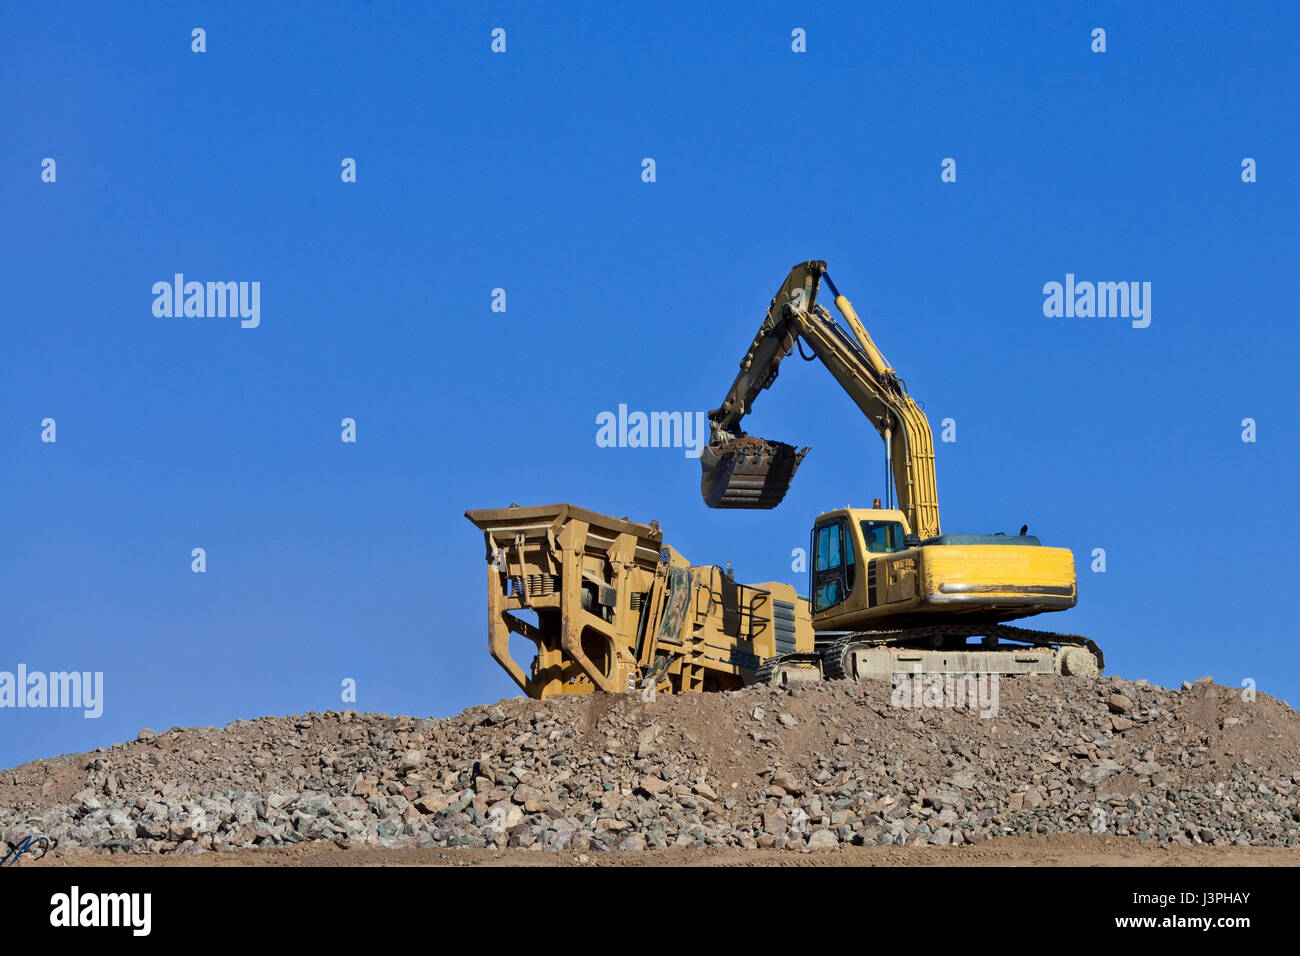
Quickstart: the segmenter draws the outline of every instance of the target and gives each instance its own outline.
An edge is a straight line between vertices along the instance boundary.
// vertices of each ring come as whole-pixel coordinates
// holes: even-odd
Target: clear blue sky
[[[745,425],[764,436],[814,446],[785,502],[773,513],[709,512],[698,498],[698,464],[675,449],[597,448],[595,417],[602,410],[703,410],[717,406],[771,296],[795,261],[822,257],[932,421],[955,418],[958,442],[937,445],[941,514],[946,531],[1031,531],[1077,555],[1080,606],[1033,623],[1094,636],[1115,673],[1171,684],[1205,675],[1300,699],[1293,612],[1297,561],[1296,297],[1298,106],[1294,5],[1121,4],[940,7],[854,4],[403,4],[374,3],[58,5],[6,10],[0,35],[0,259],[5,299],[0,364],[0,669],[104,671],[104,714],[0,709],[0,766],[128,739],[142,726],[215,725],[263,714],[340,709],[340,680],[356,679],[361,710],[443,715],[514,692],[487,652],[483,546],[464,509],[565,501],[664,525],[667,540],[696,563],[733,561],[740,579],[804,581],[789,568],[817,512],[883,495],[881,443],[823,368],[791,361]],[[194,280],[261,282],[261,323],[153,316],[151,286],[180,272]],[[1152,282],[1152,324],[1043,316],[1044,282],[1081,279]],[[1107,573],[1088,571],[1092,548],[1107,549]],[[489,52],[492,28],[507,29],[507,53]],[[356,418],[358,443],[340,442],[342,418]],[[342,158],[357,159],[358,182],[340,182]],[[1107,29],[1107,53],[1090,52],[1092,28]],[[1258,161],[1258,183],[1241,182],[1242,158]],[[190,572],[192,548],[206,548],[207,573]],[[957,159],[957,183],[939,181],[944,157]],[[191,28],[205,28],[207,53],[191,53]],[[807,30],[807,53],[790,51],[793,28]],[[1257,420],[1258,442],[1240,441],[1244,417]],[[40,442],[45,417],[57,420],[57,443]],[[656,159],[657,182],[641,182],[642,158]],[[507,312],[490,311],[495,287],[507,289]],[[56,159],[57,182],[41,182],[43,158]]]

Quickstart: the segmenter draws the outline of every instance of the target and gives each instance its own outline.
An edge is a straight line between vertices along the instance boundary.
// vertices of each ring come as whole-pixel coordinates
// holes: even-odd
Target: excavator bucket
[[[742,436],[726,442],[705,446],[700,457],[702,468],[701,492],[706,506],[713,508],[738,509],[774,509],[783,499],[802,460],[811,448],[797,449],[789,444],[766,441],[753,436]]]

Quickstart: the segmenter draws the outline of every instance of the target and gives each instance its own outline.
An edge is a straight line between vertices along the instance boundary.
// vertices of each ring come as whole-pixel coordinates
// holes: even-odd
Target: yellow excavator
[[[944,534],[940,529],[933,439],[929,423],[828,274],[825,261],[811,260],[795,266],[773,299],[722,405],[709,413],[710,441],[701,454],[703,500],[710,508],[776,508],[809,450],[744,434],[740,426],[760,392],[774,384],[781,362],[797,348],[807,361],[821,361],[883,439],[886,455],[886,506],[829,510],[814,521],[810,553],[810,602],[816,649],[767,659],[754,677],[779,683],[809,677],[868,679],[910,672],[1099,674],[1104,664],[1101,650],[1087,637],[1011,627],[1004,622],[1075,606],[1077,595],[1073,555],[1068,549],[1045,547],[1023,527],[1019,535]],[[817,299],[825,282],[846,329]]]
[[[682,693],[731,690],[761,681],[779,684],[826,679],[891,680],[898,674],[1052,673],[1088,677],[1102,672],[1102,651],[1084,636],[1027,630],[1005,622],[1075,606],[1077,584],[1070,550],[1046,547],[1030,535],[954,535],[940,531],[932,438],[929,424],[818,260],[796,265],[774,298],[722,406],[710,413],[710,441],[701,454],[703,500],[716,508],[774,508],[782,499],[808,449],[754,438],[739,428],[759,392],[773,384],[781,361],[806,343],[853,399],[884,440],[889,478],[886,507],[837,509],[818,516],[812,528],[809,598],[785,582],[739,583],[727,567],[693,564],[667,543],[656,521],[645,524],[566,504],[467,510],[466,517],[482,531],[487,565],[489,651],[521,689],[532,698],[599,692]],[[847,329],[816,301],[825,281]]]

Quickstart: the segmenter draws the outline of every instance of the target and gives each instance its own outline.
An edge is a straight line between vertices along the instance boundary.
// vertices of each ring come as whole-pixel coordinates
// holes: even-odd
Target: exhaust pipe
[[[799,448],[780,442],[769,442],[753,436],[743,435],[728,441],[706,446],[700,456],[702,469],[701,492],[705,504],[711,508],[734,509],[773,509],[783,500],[797,469],[810,447]]]

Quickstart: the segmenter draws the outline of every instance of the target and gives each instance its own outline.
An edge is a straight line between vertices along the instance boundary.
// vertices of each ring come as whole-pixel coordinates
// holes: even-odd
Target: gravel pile
[[[311,841],[383,847],[508,847],[544,851],[594,852],[701,846],[772,847],[810,851],[842,845],[971,844],[1016,833],[1107,833],[1160,844],[1295,845],[1300,837],[1300,722],[1285,702],[1200,680],[1177,691],[1116,678],[1002,678],[996,716],[980,716],[980,708],[904,708],[887,684],[822,683],[790,691],[767,688],[643,701],[637,695],[505,701],[441,720],[338,712],[240,721],[219,728],[175,728],[90,753],[0,771],[0,855],[34,835],[50,838],[50,852],[197,853]]]

